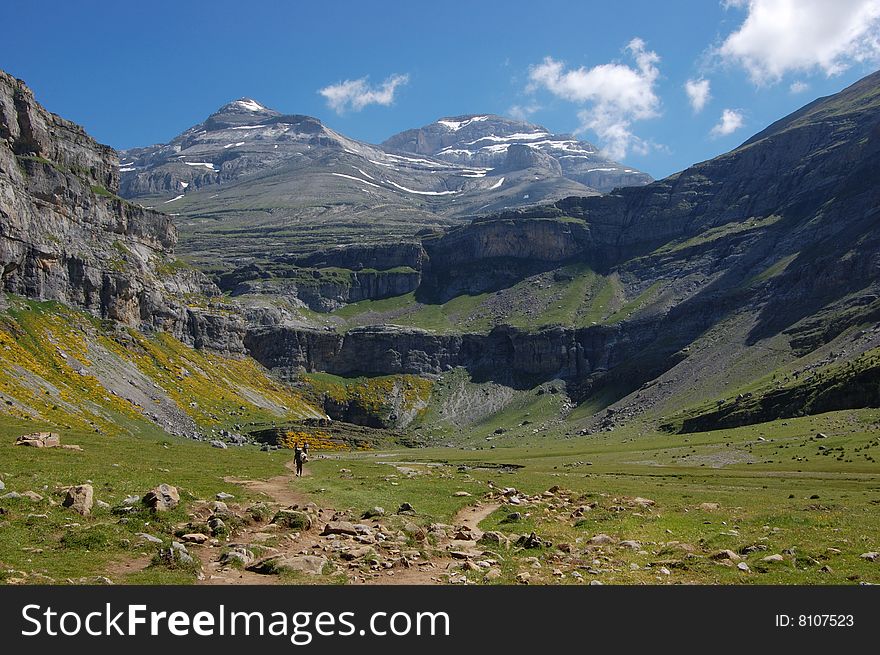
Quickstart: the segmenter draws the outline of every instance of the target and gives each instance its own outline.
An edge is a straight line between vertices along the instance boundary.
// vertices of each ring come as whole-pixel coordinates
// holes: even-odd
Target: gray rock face
[[[202,274],[177,266],[171,254],[177,238],[171,217],[127,202],[116,195],[119,189],[118,157],[112,149],[96,143],[78,126],[42,109],[24,83],[0,71],[0,216],[0,290],[36,299],[58,301],[131,326],[168,331],[190,343],[241,352],[241,323],[222,315],[190,309],[180,299],[184,294],[213,295],[218,291]]]
[[[576,330],[557,328],[531,333],[501,325],[488,334],[438,335],[421,330],[387,326],[373,326],[353,329],[344,334],[279,327],[251,330],[246,336],[245,343],[250,355],[269,368],[292,374],[299,369],[329,372],[340,375],[361,375],[403,373],[418,374],[436,374],[458,366],[468,368],[477,379],[497,379],[506,375],[514,384],[517,378],[583,377],[598,369],[607,369],[615,363],[615,358],[636,349],[655,335],[648,329],[628,334],[615,326],[599,326]]]

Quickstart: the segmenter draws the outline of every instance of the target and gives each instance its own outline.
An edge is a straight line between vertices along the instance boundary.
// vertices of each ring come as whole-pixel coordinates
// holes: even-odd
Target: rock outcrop
[[[135,327],[167,331],[187,342],[240,353],[243,322],[230,316],[187,308],[183,296],[211,296],[219,292],[201,273],[181,265],[171,254],[177,238],[171,217],[125,201],[117,195],[119,186],[118,158],[114,150],[96,143],[78,126],[42,108],[24,83],[0,71],[0,286],[1,290],[40,300],[51,300],[86,309],[97,316]]]

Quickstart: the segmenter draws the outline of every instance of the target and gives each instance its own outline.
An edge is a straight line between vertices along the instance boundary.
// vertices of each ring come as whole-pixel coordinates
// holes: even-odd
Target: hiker
[[[303,464],[307,457],[306,453],[299,445],[295,444],[294,453],[294,457],[296,468],[296,477],[302,477],[303,469]]]
[[[308,461],[309,447],[309,442],[304,442],[303,449],[304,454],[305,456],[305,460],[303,461]]]

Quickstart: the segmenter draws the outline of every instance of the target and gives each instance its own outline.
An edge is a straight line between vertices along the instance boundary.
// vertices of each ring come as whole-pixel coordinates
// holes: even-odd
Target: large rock
[[[92,485],[88,484],[84,484],[69,488],[62,503],[64,507],[68,507],[82,515],[86,516],[90,514],[93,504],[94,491]]]
[[[15,445],[26,446],[40,448],[48,448],[59,447],[61,444],[60,437],[57,433],[51,432],[37,432],[20,436],[16,440]]]
[[[325,536],[334,534],[355,536],[359,534],[359,531],[353,523],[345,521],[331,521],[325,525],[321,534]]]
[[[247,566],[248,570],[263,574],[279,574],[285,572],[301,572],[313,575],[320,575],[328,561],[325,557],[310,555],[286,556],[280,555],[262,559]]]
[[[152,510],[158,512],[164,512],[176,508],[181,500],[177,488],[171,485],[163,483],[147,493],[142,499],[144,504]]]
[[[301,511],[290,509],[283,509],[278,511],[272,520],[272,523],[277,524],[289,529],[300,531],[306,531],[312,528],[312,518],[306,513]]]

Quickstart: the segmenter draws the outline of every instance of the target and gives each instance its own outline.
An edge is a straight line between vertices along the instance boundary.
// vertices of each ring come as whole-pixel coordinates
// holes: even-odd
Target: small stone
[[[614,539],[606,534],[601,533],[594,536],[589,539],[589,543],[593,545],[607,545],[615,543]]]
[[[592,586],[603,586],[603,584],[601,581],[594,579],[590,581],[589,585]]]
[[[720,509],[720,504],[713,502],[705,502],[698,505],[698,509],[705,511],[715,511]]]
[[[784,557],[780,554],[772,554],[762,558],[762,562],[773,563],[778,563],[784,561]]]
[[[749,572],[750,570],[749,566],[744,562],[738,562],[737,567],[740,571],[745,572]]]
[[[203,544],[207,542],[209,538],[205,535],[200,533],[192,533],[188,534],[185,534],[180,537],[182,541],[186,543]]]
[[[485,580],[495,580],[499,579],[502,575],[501,569],[495,568],[490,568],[485,575]]]
[[[860,558],[873,562],[880,558],[880,553],[872,551],[871,552],[867,552],[860,555]]]
[[[224,492],[220,492],[215,495],[217,500],[222,501],[234,499],[235,497],[234,495]]]
[[[361,518],[367,519],[385,516],[385,509],[379,506],[374,507],[364,511]]]
[[[218,440],[212,440],[210,443],[211,446],[218,449],[227,449],[227,445],[223,442]]]
[[[25,491],[20,494],[20,497],[28,499],[34,502],[39,502],[43,500],[43,496],[35,492],[31,491]]]
[[[104,509],[108,509],[111,507],[109,503],[106,502],[101,500],[99,500],[95,501],[95,503],[99,508]]]
[[[409,502],[403,502],[399,507],[397,511],[398,514],[403,514],[407,513],[411,514],[416,512],[413,507]]]
[[[726,550],[721,550],[711,555],[711,559],[718,561],[724,560],[737,561],[741,560],[741,556],[733,551],[728,549],[724,549]]]
[[[666,567],[662,567],[658,570],[660,574],[668,576],[671,575],[671,571],[667,568]]]
[[[516,581],[521,584],[528,584],[531,576],[528,572],[523,572],[516,575]]]
[[[147,533],[137,533],[136,536],[148,542],[158,544],[162,544],[162,539],[156,537]]]
[[[468,492],[464,491],[457,491],[452,495],[455,497],[469,497],[472,495]]]
[[[632,540],[627,540],[619,543],[619,547],[638,551],[642,549],[640,542]]]

